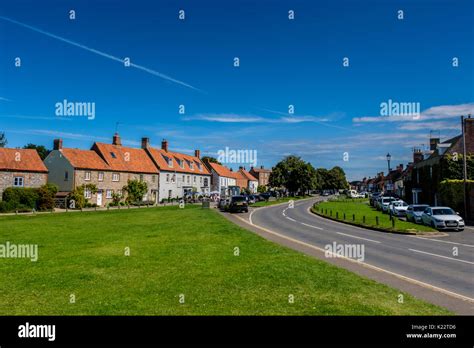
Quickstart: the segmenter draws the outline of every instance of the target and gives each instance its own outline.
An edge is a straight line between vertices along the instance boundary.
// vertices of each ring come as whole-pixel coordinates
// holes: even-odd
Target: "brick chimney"
[[[415,148],[413,152],[413,161],[415,164],[419,162],[423,161],[424,158],[421,149],[419,149]]]
[[[168,152],[168,141],[164,139],[163,139],[161,147],[163,151],[164,150],[166,152]]]
[[[200,150],[195,150],[195,157],[200,158]]]
[[[113,137],[113,139],[112,144],[117,146],[121,146],[122,145],[121,140],[121,139],[118,133],[115,133]]]
[[[150,139],[147,137],[142,137],[141,142],[141,148],[144,149],[148,148],[150,145]]]
[[[53,149],[56,150],[61,150],[63,147],[63,140],[61,139],[54,139],[53,144]]]
[[[440,138],[430,138],[430,151],[435,151],[437,148],[437,144],[439,144],[440,140]]]

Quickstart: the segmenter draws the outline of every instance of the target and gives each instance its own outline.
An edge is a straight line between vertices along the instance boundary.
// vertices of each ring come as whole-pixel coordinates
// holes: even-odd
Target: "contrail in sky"
[[[40,29],[18,21],[2,16],[0,16],[0,19],[4,20],[17,25],[21,26],[50,37],[55,39],[69,44],[83,49],[96,54],[110,59],[119,62],[123,64],[124,60],[120,58],[98,50],[89,47],[54,34],[48,32]],[[173,78],[169,76],[141,65],[130,63],[130,66],[135,68],[146,72],[150,74],[186,87],[200,92],[205,92],[197,88],[182,81]]]

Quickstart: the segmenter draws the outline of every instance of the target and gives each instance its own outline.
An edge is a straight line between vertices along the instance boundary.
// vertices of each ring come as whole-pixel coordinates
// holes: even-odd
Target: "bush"
[[[24,206],[30,209],[36,208],[36,204],[38,199],[38,190],[33,188],[28,188],[8,187],[3,193],[3,200],[12,204],[16,207]]]
[[[58,186],[51,184],[47,184],[42,186],[38,189],[38,194],[37,209],[40,211],[45,211],[49,210],[54,209],[55,205],[55,203],[54,199],[56,194],[58,190]]]

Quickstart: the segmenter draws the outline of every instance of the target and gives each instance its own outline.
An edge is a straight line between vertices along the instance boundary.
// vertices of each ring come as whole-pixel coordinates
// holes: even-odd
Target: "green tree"
[[[315,188],[317,183],[316,171],[311,164],[304,161],[299,157],[291,155],[293,156],[288,156],[281,161],[272,169],[272,173],[270,174],[269,183],[271,187],[279,188],[284,187],[293,195],[299,193],[304,193],[308,190]]]
[[[128,180],[127,185],[123,186],[123,191],[127,193],[127,196],[126,201],[129,203],[142,201],[142,200],[148,189],[146,182],[141,181],[134,179],[136,180]]]
[[[8,142],[7,140],[4,132],[0,132],[0,148],[4,147],[6,146]]]
[[[267,192],[267,186],[265,185],[259,185],[257,188],[257,192],[259,193],[263,193]]]
[[[44,160],[48,155],[51,151],[47,149],[46,148],[45,146],[41,145],[37,145],[30,143],[29,143],[22,148],[24,149],[35,149],[38,153],[41,159]]]
[[[68,207],[71,208],[81,208],[85,207],[88,202],[88,199],[86,199],[84,194],[86,189],[90,190],[91,194],[96,194],[98,190],[96,185],[94,184],[83,184],[83,185],[76,187],[69,195],[69,203]],[[70,204],[72,200],[73,204]]]
[[[43,211],[50,210],[54,208],[55,206],[55,201],[54,201],[56,193],[58,192],[58,188],[56,185],[52,184],[45,184],[38,189],[38,199],[37,204],[38,210]]]
[[[215,163],[221,165],[221,164],[216,158],[208,156],[205,156],[200,159],[204,162],[211,163]]]

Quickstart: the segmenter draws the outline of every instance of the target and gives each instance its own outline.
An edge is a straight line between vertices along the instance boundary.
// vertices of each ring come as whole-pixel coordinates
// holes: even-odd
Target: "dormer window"
[[[164,155],[163,156],[164,160],[165,160],[169,167],[173,167],[173,164],[172,159]]]
[[[115,159],[116,157],[115,153],[114,152],[110,152],[111,157]]]
[[[180,167],[184,169],[184,161],[180,159],[177,160]]]
[[[202,167],[200,163],[197,163],[197,166],[200,172],[201,171],[202,173]]]
[[[194,170],[194,162],[190,162],[190,169],[193,170]]]

